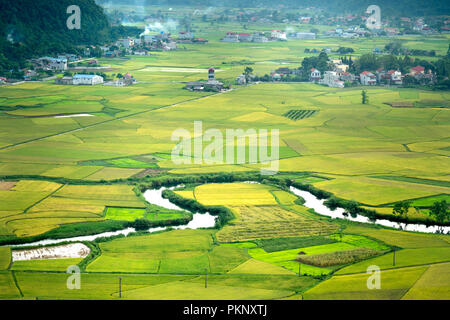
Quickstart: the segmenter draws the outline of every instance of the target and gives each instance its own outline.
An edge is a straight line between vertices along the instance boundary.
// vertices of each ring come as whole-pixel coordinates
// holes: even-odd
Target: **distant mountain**
[[[139,5],[198,6],[213,6],[224,7],[247,8],[253,8],[264,7],[268,9],[278,9],[280,5],[296,8],[313,6],[321,8],[331,13],[345,13],[343,12],[356,13],[362,12],[371,4],[379,5],[384,15],[410,15],[414,16],[437,15],[450,15],[450,1],[440,0],[394,0],[318,0],[279,0],[275,2],[272,0],[174,0],[96,0],[98,4],[117,3],[123,3]]]
[[[25,59],[35,55],[44,55],[54,53],[73,52],[78,44],[101,44],[111,39],[111,28],[102,7],[98,6],[93,0],[0,0],[0,71],[10,68],[16,68],[23,65]],[[66,9],[72,5],[78,5],[81,10],[81,30],[69,30],[66,23],[69,16]]]

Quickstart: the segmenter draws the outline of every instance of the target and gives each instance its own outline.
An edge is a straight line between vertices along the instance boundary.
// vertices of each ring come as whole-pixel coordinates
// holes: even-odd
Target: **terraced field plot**
[[[244,249],[235,247],[212,247],[212,231],[206,230],[178,230],[159,234],[119,239],[100,244],[102,255],[87,267],[87,271],[96,272],[112,272],[169,273],[203,274],[206,268],[210,273],[227,272],[245,261],[249,258]]]
[[[302,213],[302,211],[307,211],[303,208],[298,212],[288,205],[294,205],[292,195],[281,193],[278,194],[292,211],[289,211],[279,206],[272,192],[281,192],[281,190],[269,186],[251,183],[232,183],[230,184],[212,184],[202,185],[195,188],[194,193],[196,200],[205,205],[224,205],[230,208],[234,214],[236,218],[217,233],[217,239],[222,242],[246,241],[250,240],[267,238],[293,236],[301,236],[324,235],[330,234],[337,230],[337,226],[324,221],[310,218]]]
[[[225,227],[217,233],[218,240],[222,242],[245,241],[257,239],[292,236],[302,236],[327,235],[337,231],[337,226],[324,221],[314,220],[283,209],[277,206],[230,206],[231,210],[240,218]]]
[[[106,206],[122,206],[136,208],[145,208],[145,203],[136,196],[132,186],[123,185],[109,186],[88,186],[62,185],[55,183],[43,181],[21,180],[10,191],[0,191],[0,197],[4,197],[3,205],[0,218],[0,235],[7,237],[27,237],[42,234],[63,225],[87,222],[104,221],[104,211]]]

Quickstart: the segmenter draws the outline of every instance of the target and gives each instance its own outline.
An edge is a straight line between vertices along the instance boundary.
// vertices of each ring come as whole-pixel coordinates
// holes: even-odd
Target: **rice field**
[[[154,53],[150,56],[99,60],[122,73],[131,72],[141,82],[129,87],[85,86],[57,86],[50,83],[29,83],[1,88],[0,101],[0,239],[29,238],[57,230],[82,229],[92,232],[102,229],[102,224],[115,225],[141,218],[156,221],[178,218],[184,214],[165,211],[148,205],[133,191],[133,178],[149,175],[173,175],[256,171],[265,165],[248,163],[186,164],[178,165],[170,160],[175,143],[171,136],[176,129],[185,129],[192,135],[194,121],[202,120],[203,130],[216,129],[223,133],[228,129],[279,129],[279,175],[310,184],[344,199],[357,201],[388,216],[394,202],[407,200],[420,209],[407,212],[410,217],[429,218],[428,209],[434,201],[447,199],[449,194],[450,117],[447,92],[405,88],[367,87],[370,104],[361,105],[361,87],[338,89],[307,83],[261,83],[250,86],[233,86],[233,90],[219,94],[186,91],[182,82],[206,79],[208,67],[214,66],[219,80],[231,83],[246,67],[238,61],[249,60],[255,74],[261,76],[280,67],[299,68],[306,48],[353,47],[357,57],[389,42],[391,38],[337,39],[260,43],[223,43],[218,40],[229,30],[241,32],[271,31],[275,26],[249,24],[246,31],[239,22],[216,23],[213,28],[199,21],[202,31],[198,35],[211,40],[206,46],[186,45],[186,50]],[[219,230],[177,230],[141,236],[132,236],[99,243],[101,254],[92,260],[57,259],[11,263],[11,249],[0,247],[0,299],[118,299],[117,288],[118,278],[122,277],[123,299],[279,299],[303,297],[307,299],[449,299],[448,272],[450,236],[405,232],[354,224],[340,225],[310,212],[294,194],[272,186],[246,183],[203,184],[177,193],[207,206],[227,206],[236,217]],[[406,47],[435,49],[438,55],[446,55],[449,38],[404,37]],[[65,290],[67,265],[87,263],[81,290]],[[366,269],[372,263],[381,267],[382,290],[368,290]],[[202,286],[206,269],[209,274],[208,291]],[[87,117],[57,117],[85,113]],[[397,246],[395,266],[391,248]],[[330,279],[323,281],[318,277],[332,274]],[[372,251],[385,254],[370,258]],[[307,259],[299,265],[298,258]]]

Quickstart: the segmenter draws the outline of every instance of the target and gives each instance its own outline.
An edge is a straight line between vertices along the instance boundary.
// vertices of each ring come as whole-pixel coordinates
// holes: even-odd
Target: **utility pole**
[[[393,255],[393,266],[395,266],[395,252],[396,252],[394,248]]]
[[[119,298],[121,298],[121,282],[122,278],[120,276],[119,278]]]
[[[205,269],[205,288],[207,288],[207,276],[208,272],[206,271],[208,271],[206,267]]]
[[[299,273],[298,271],[299,274],[299,278],[301,275],[301,262],[299,262]]]

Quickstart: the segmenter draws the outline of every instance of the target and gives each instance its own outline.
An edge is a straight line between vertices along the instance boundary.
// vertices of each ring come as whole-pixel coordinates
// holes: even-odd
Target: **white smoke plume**
[[[172,19],[168,19],[168,21],[164,22],[156,22],[148,24],[145,28],[145,31],[140,35],[142,36],[154,33],[160,33],[162,32],[167,33],[172,32],[176,30],[178,26],[178,22],[177,21]]]

